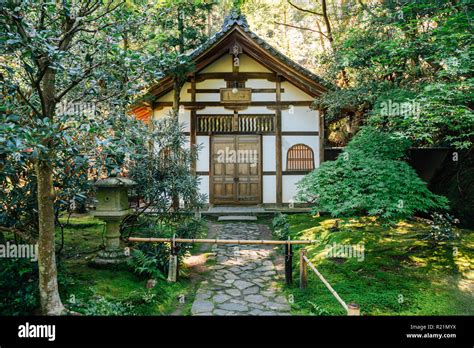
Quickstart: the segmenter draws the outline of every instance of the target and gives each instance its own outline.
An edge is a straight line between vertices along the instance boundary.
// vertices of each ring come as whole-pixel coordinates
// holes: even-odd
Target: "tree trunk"
[[[51,165],[43,161],[38,161],[36,165],[38,192],[39,233],[38,246],[39,284],[41,311],[43,315],[60,315],[65,312],[65,308],[62,303],[59,295],[57,277],[57,270],[55,256],[55,233],[54,210],[54,204],[53,171]]]

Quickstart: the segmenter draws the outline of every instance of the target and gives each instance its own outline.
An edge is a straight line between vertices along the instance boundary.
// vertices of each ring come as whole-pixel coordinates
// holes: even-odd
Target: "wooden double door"
[[[210,203],[218,205],[251,204],[260,204],[262,201],[262,180],[261,137],[258,135],[213,135],[211,138],[211,150],[210,196]]]

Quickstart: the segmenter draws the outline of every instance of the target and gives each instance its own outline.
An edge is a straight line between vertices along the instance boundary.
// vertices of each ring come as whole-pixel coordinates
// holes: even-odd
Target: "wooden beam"
[[[276,89],[272,88],[250,88],[253,90],[250,92],[255,93],[276,93]],[[202,93],[220,93],[220,89],[197,89],[196,88],[195,93],[199,94]],[[283,88],[281,89],[281,93],[283,93],[285,92]],[[191,89],[188,89],[187,92],[190,93],[191,93]]]
[[[281,114],[281,110],[277,109],[275,112],[275,132],[276,170],[276,202],[277,206],[281,206],[282,202],[282,189],[283,191],[282,182],[282,135]],[[281,101],[281,81],[278,75],[276,82],[276,105],[280,105]]]
[[[274,73],[254,72],[239,72],[235,73],[221,72],[213,72],[211,73],[202,73],[196,74],[196,82],[201,82],[210,79],[223,79],[226,81],[245,81],[249,79],[265,79],[273,82],[276,80],[276,76]]]
[[[318,167],[323,161],[324,163],[324,158],[325,138],[325,130],[324,113],[322,109],[318,107],[319,121],[319,162]]]
[[[283,101],[279,102],[265,101],[252,101],[248,103],[235,105],[239,107],[246,106],[260,106],[269,108],[280,109],[289,109],[290,105],[297,106],[311,106],[313,102],[311,101]],[[222,103],[218,101],[191,102],[181,101],[179,105],[183,105],[187,109],[195,108],[216,107],[234,107],[228,104]],[[167,107],[172,106],[172,102],[157,102],[154,104],[158,107]]]
[[[196,133],[197,129],[196,120],[197,122],[196,113],[196,109],[192,109],[190,112],[190,145],[192,150],[196,144]],[[191,101],[194,102],[196,101],[196,83],[194,77],[193,77],[191,81]],[[191,165],[191,169],[193,174],[196,174],[196,160],[193,160]]]

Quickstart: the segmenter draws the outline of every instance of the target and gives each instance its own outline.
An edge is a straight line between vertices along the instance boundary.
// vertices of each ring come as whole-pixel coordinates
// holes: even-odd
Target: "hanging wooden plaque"
[[[235,89],[231,88],[221,88],[220,91],[221,102],[224,103],[250,103],[251,101],[251,88],[239,88]]]

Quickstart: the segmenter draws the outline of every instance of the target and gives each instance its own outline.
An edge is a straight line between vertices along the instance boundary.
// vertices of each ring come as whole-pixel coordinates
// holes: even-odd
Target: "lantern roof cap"
[[[122,177],[107,177],[109,178],[101,179],[97,180],[94,184],[94,186],[99,187],[129,187],[133,186],[137,184],[136,182],[130,179]]]

